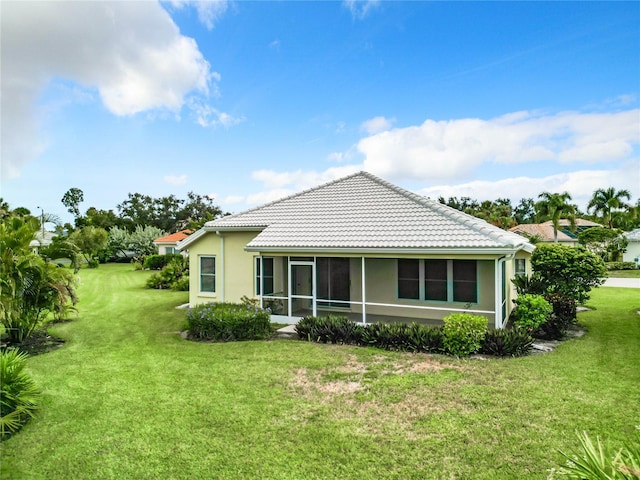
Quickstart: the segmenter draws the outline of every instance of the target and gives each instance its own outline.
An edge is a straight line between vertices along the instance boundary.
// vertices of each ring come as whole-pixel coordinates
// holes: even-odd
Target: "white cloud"
[[[640,192],[640,161],[631,161],[614,170],[582,170],[540,177],[520,177],[508,178],[495,181],[476,181],[454,185],[441,185],[422,189],[418,193],[436,199],[440,196],[447,198],[452,197],[469,197],[479,200],[494,200],[498,198],[509,198],[515,206],[521,198],[532,198],[536,201],[539,194],[545,191],[556,193],[567,191],[572,197],[572,201],[584,210],[594,191],[600,188],[605,188],[612,186],[617,189],[628,189],[636,199]]]
[[[245,117],[235,117],[227,113],[222,112],[208,104],[204,103],[199,99],[190,99],[189,106],[195,115],[196,117],[196,122],[203,127],[219,127],[217,126],[229,127],[234,126],[245,121]]]
[[[164,181],[167,183],[174,185],[183,185],[187,183],[188,178],[186,174],[181,174],[183,175],[167,175],[163,177]]]
[[[365,156],[364,165],[365,169],[386,178],[400,178],[426,179],[440,181],[473,176],[475,170],[484,163],[513,164],[545,160],[565,163],[576,162],[611,162],[629,159],[640,142],[640,110],[635,109],[612,113],[592,113],[564,112],[548,115],[531,112],[516,112],[488,120],[470,118],[445,121],[426,120],[422,125],[386,131],[361,139],[356,148]]]
[[[216,88],[214,82],[219,78],[202,55],[193,39],[183,36],[169,15],[158,2],[4,2],[2,6],[1,29],[2,59],[2,90],[0,107],[2,118],[2,175],[16,177],[24,165],[42,152],[45,144],[40,128],[43,113],[35,107],[38,96],[52,79],[63,79],[91,91],[97,91],[106,109],[114,115],[131,115],[148,110],[166,110],[178,113],[188,94],[194,92],[205,97]]]
[[[365,121],[361,124],[360,129],[361,131],[366,133],[369,135],[374,135],[388,130],[392,127],[395,122],[395,118],[389,119],[382,116],[378,116]]]
[[[380,0],[343,0],[343,6],[349,10],[353,18],[358,20],[362,20],[372,11],[380,5]]]
[[[302,191],[357,172],[361,169],[361,165],[347,165],[349,166],[332,167],[322,172],[297,170],[290,172],[277,172],[273,170],[260,170],[254,171],[251,175],[252,179],[262,183],[263,190],[246,196],[245,203],[249,206],[259,205],[274,201]]]
[[[228,7],[228,3],[227,0],[172,0],[171,5],[179,9],[187,5],[195,7],[198,14],[199,21],[206,26],[208,30],[212,30],[216,22],[226,11]]]
[[[245,196],[241,195],[230,195],[221,200],[221,203],[227,205],[231,204],[235,204],[243,202],[245,200]]]

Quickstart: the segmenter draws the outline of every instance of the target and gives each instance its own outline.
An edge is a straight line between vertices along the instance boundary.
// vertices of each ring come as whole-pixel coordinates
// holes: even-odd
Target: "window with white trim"
[[[398,298],[431,301],[478,303],[477,261],[472,260],[420,259],[397,259],[398,287]]]
[[[216,256],[199,256],[200,270],[200,292],[215,293],[216,291]]]
[[[515,275],[526,275],[526,259],[515,259]]]

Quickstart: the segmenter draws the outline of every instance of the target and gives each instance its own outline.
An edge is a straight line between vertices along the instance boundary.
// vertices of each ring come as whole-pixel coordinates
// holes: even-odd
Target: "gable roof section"
[[[189,228],[166,236],[164,236],[156,239],[152,242],[158,244],[165,243],[176,243],[188,237],[192,232]]]
[[[526,238],[491,225],[484,221],[398,187],[366,172],[360,172],[253,209],[206,223],[204,228],[179,245],[182,249],[207,231],[244,230],[257,230],[261,232],[247,245],[247,250],[268,250],[341,249],[346,251],[380,249],[386,250],[451,249],[511,250],[532,247]]]

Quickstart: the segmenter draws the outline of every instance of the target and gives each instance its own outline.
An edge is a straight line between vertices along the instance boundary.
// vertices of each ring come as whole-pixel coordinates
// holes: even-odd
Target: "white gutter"
[[[456,254],[479,255],[506,255],[513,254],[521,250],[529,251],[527,245],[518,245],[511,247],[468,247],[432,248],[428,247],[418,248],[412,248],[366,247],[362,248],[322,247],[293,247],[253,246],[249,245],[245,247],[245,251],[252,252],[283,253],[299,253],[303,256],[313,256],[318,253],[330,253],[361,256],[364,254],[398,254],[421,255],[451,255]]]

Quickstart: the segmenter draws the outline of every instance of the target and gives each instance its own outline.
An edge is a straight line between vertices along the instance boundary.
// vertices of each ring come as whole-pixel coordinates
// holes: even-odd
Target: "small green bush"
[[[93,269],[98,268],[100,263],[98,259],[91,259],[87,262],[88,268]]]
[[[218,341],[222,342],[248,340],[256,340],[269,338],[272,333],[269,311],[240,304],[228,303],[213,303],[211,304],[199,305],[188,311],[187,316],[189,337],[198,340]]]
[[[513,313],[513,323],[516,328],[521,328],[530,332],[535,330],[548,320],[553,311],[552,305],[541,295],[527,294],[522,294],[517,297],[515,301],[516,307]]]
[[[552,306],[554,315],[560,320],[566,322],[568,325],[574,323],[577,317],[577,302],[572,298],[566,297],[560,294],[549,294],[544,297]]]
[[[146,284],[147,288],[164,289],[171,288],[175,290],[184,290],[185,284],[186,281],[186,290],[188,290],[188,260],[185,258],[179,255],[178,258],[174,258],[169,264],[165,266],[158,272],[154,273],[147,279]]]
[[[145,269],[156,270],[160,270],[169,264],[176,260],[182,260],[184,257],[180,254],[165,254],[163,255],[151,255],[147,256],[144,260],[143,266]]]
[[[617,270],[635,270],[639,267],[633,262],[607,262],[606,264],[606,268],[608,271]]]
[[[467,313],[456,313],[448,316],[443,319],[444,323],[443,332],[443,345],[446,352],[458,356],[466,356],[480,350],[488,327],[488,320],[485,316],[480,316]]]
[[[501,329],[499,330],[487,330],[480,352],[480,353],[502,357],[518,357],[530,354],[533,342],[533,338],[527,331],[519,329]]]
[[[33,417],[38,405],[39,391],[32,379],[25,370],[27,355],[15,349],[0,352],[0,436],[4,437],[18,431],[29,418]]]

